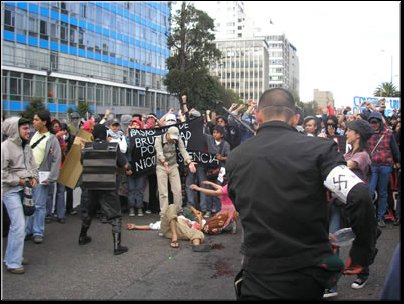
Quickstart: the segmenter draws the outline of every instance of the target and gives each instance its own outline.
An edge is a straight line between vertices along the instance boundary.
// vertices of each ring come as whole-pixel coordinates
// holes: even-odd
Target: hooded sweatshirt
[[[38,172],[32,151],[32,150],[28,142],[23,145],[23,142],[19,134],[19,129],[18,122],[21,117],[11,117],[2,122],[2,132],[8,138],[2,143],[1,152],[2,187],[2,192],[4,193],[14,188],[18,191],[23,189],[19,184],[20,178],[33,177],[38,179]]]

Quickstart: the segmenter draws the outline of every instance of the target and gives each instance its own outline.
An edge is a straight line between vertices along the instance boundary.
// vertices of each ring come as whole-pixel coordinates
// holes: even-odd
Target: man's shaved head
[[[294,99],[290,92],[282,88],[273,88],[275,89],[270,89],[264,92],[259,99],[258,110],[262,114],[265,121],[270,120],[281,117],[285,118],[285,120],[289,120],[296,112],[296,109]]]

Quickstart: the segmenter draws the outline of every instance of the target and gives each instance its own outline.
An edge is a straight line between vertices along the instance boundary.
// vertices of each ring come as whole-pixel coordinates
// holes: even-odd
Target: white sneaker
[[[137,214],[137,216],[142,217],[144,215],[143,212],[141,208],[139,208]]]
[[[366,284],[368,280],[368,279],[357,278],[353,283],[352,282],[351,288],[355,289],[359,289],[363,288]]]
[[[134,217],[135,216],[135,212],[134,208],[130,208],[129,215],[130,217]]]

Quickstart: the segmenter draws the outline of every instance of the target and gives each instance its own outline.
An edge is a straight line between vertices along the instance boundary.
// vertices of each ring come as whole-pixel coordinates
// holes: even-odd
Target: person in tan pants
[[[177,145],[186,166],[188,166],[191,173],[196,173],[195,163],[191,159],[179,134],[179,128],[173,126],[168,129],[166,133],[161,136],[156,137],[155,143],[156,157],[156,172],[158,184],[160,207],[160,216],[164,215],[169,205],[168,198],[168,180],[170,181],[171,189],[173,196],[174,204],[181,209],[182,205],[182,197],[180,176],[177,161],[177,154],[176,149]]]

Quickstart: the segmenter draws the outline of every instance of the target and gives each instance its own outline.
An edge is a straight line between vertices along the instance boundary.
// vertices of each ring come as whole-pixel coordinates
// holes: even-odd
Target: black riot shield
[[[91,142],[85,144],[83,151],[83,163],[82,186],[90,190],[115,190],[116,188],[117,153],[118,143],[100,142]]]

